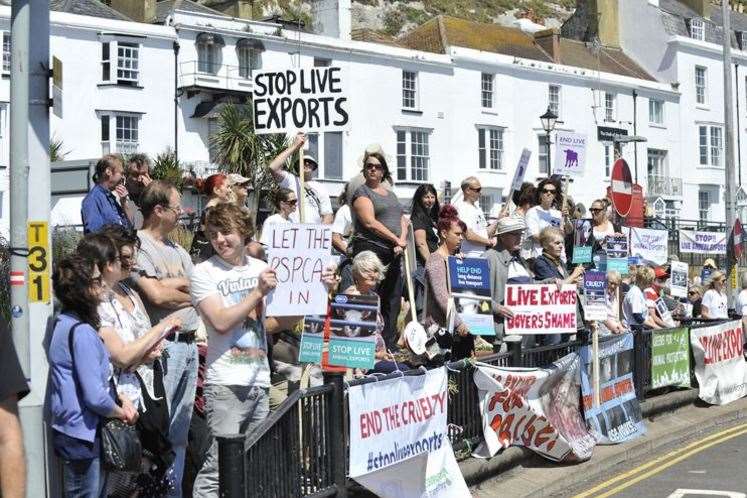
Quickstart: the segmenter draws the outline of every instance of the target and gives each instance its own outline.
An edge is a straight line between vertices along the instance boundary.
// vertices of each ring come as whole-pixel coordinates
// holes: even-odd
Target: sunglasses
[[[555,194],[556,192],[556,190],[554,189],[549,189],[543,188],[542,191],[543,194],[552,193],[550,194]]]
[[[475,187],[469,186],[468,188],[473,191],[478,193],[481,192],[482,188],[480,187]]]
[[[298,201],[297,199],[293,199],[293,200],[282,201],[290,205],[297,205]]]
[[[688,295],[695,295],[700,294],[696,291],[690,291],[689,290]]]
[[[380,164],[370,163],[366,163],[364,167],[366,168],[364,169],[372,169],[383,170],[383,166]]]
[[[589,212],[590,211],[592,213],[598,213],[604,211],[604,209],[600,208],[590,208]]]

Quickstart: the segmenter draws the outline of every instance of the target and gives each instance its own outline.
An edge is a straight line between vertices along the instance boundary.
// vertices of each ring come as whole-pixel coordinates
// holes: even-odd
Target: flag
[[[743,228],[739,219],[737,218],[734,223],[732,234],[733,252],[735,260],[738,261],[741,259],[743,252],[743,241],[744,235]]]

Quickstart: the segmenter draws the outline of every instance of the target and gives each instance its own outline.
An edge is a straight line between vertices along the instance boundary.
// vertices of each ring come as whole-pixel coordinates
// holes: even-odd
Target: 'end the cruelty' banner
[[[733,321],[722,324],[699,328],[691,328],[690,333],[690,338],[695,364],[695,372],[699,387],[699,397],[710,404],[719,405],[727,404],[743,397],[747,391],[747,366],[743,354],[743,334],[741,321]]]
[[[577,299],[576,286],[567,283],[559,290],[557,285],[515,284],[506,285],[504,304],[513,311],[514,317],[505,320],[506,334],[543,334],[576,333],[577,329],[576,318],[576,307]]]
[[[253,111],[255,134],[284,133],[296,130],[331,131],[345,131],[349,126],[349,112],[344,73],[340,67],[315,67],[256,73],[253,77]]]
[[[633,334],[627,333],[623,335],[607,337],[599,340],[600,390],[600,405],[594,408],[592,381],[592,346],[586,346],[581,349],[581,357],[583,362],[582,377],[582,397],[585,417],[596,440],[601,444],[614,444],[633,439],[645,433],[645,428],[635,391],[633,377]]]
[[[480,363],[476,363],[473,378],[478,390],[484,437],[484,442],[473,454],[478,457],[493,457],[499,450],[514,446],[524,446],[553,461],[582,461],[590,458],[595,444],[594,438],[588,431],[579,409],[580,369],[579,354],[572,353],[553,363],[551,367],[542,369],[502,368]]]

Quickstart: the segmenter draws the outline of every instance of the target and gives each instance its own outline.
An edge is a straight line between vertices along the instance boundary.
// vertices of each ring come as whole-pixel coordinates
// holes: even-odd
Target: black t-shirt
[[[4,400],[16,393],[19,400],[26,396],[29,391],[28,385],[18,360],[10,331],[6,323],[0,321],[0,376],[3,380],[0,384],[0,400]]]
[[[413,213],[411,220],[413,228],[413,231],[424,230],[426,235],[426,241],[428,246],[429,252],[433,252],[438,248],[439,240],[436,229],[436,224],[432,219],[422,212]],[[420,252],[416,252],[418,261],[421,265],[425,266],[425,261],[423,261]]]

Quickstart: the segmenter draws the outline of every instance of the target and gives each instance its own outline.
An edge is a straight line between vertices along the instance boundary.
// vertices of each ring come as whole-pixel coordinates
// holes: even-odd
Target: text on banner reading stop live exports
[[[555,284],[510,284],[506,286],[504,304],[513,311],[514,317],[505,320],[506,334],[529,334],[576,333],[576,306],[577,300],[576,287],[571,284],[564,284],[560,290]]]

